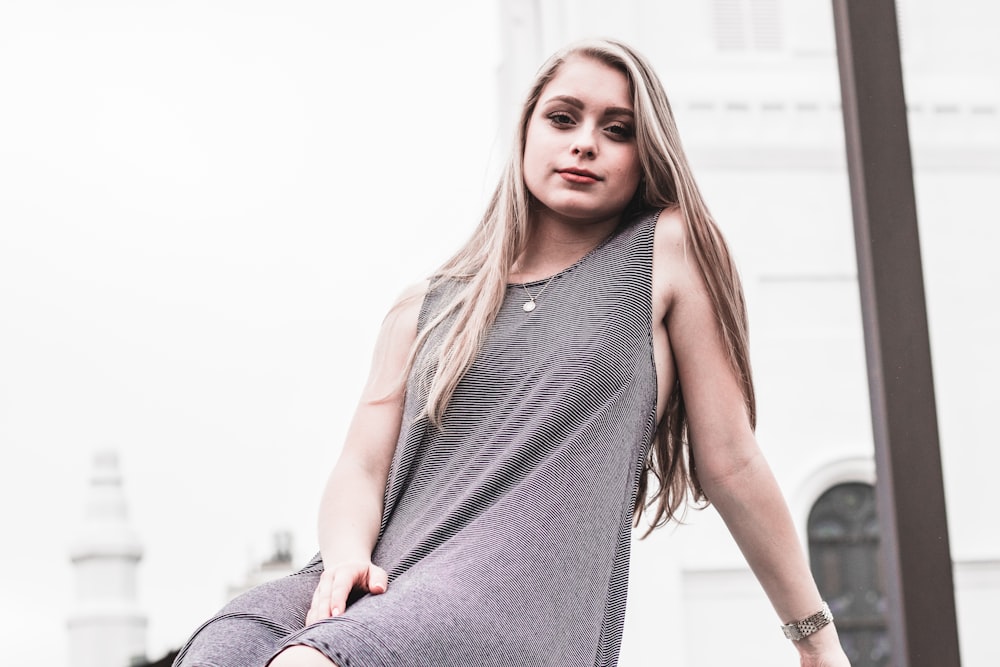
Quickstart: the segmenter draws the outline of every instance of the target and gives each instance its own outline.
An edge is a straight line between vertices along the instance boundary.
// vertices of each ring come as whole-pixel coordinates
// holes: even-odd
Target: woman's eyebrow
[[[584,102],[574,96],[566,95],[556,95],[544,101],[545,105],[555,102],[563,102],[581,110],[585,108]],[[623,115],[624,116],[634,117],[634,113],[632,109],[624,107],[610,106],[603,111],[605,116]]]
[[[583,110],[585,106],[583,102],[578,98],[568,95],[557,95],[545,100],[545,105],[554,102],[562,102]]]
[[[634,117],[634,113],[632,109],[627,108],[623,107],[607,107],[604,112],[606,116],[619,115]]]

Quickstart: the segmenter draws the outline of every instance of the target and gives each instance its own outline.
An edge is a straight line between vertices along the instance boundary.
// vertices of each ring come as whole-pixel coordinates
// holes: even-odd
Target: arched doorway
[[[820,496],[810,511],[807,526],[811,569],[824,598],[828,602],[835,617],[839,635],[853,667],[887,667],[890,663],[889,639],[886,624],[886,603],[885,583],[879,551],[880,534],[873,486],[859,481],[835,485]]]

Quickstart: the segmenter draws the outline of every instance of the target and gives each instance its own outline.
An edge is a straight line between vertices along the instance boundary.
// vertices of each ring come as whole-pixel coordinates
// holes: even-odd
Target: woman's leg
[[[283,650],[269,663],[269,667],[339,667],[316,649],[306,646],[296,645],[287,648]]]
[[[245,667],[262,666],[282,645],[290,635],[303,628],[313,592],[320,573],[302,572],[259,586],[236,598],[196,631],[181,650],[173,667],[198,667],[202,665],[212,665],[216,667]]]

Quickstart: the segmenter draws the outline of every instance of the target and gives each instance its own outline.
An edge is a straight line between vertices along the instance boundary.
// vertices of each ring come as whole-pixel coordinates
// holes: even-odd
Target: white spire
[[[126,667],[145,655],[146,618],[138,606],[136,591],[136,570],[142,555],[141,544],[128,522],[126,504],[116,451],[106,450],[96,453],[82,519],[70,547],[70,555],[76,578],[76,601],[68,623],[70,639],[70,666],[75,667]]]

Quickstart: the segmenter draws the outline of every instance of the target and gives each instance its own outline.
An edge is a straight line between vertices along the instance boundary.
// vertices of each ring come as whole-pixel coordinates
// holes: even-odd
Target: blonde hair
[[[528,231],[531,198],[523,179],[523,158],[528,124],[543,90],[570,56],[589,56],[622,72],[628,80],[636,122],[635,134],[642,174],[639,187],[624,216],[646,209],[679,207],[686,223],[689,251],[708,289],[732,367],[740,382],[751,424],[755,425],[755,402],[749,359],[746,309],[739,277],[725,242],[698,189],[683,150],[664,88],[645,58],[625,44],[611,40],[590,40],[573,44],[547,59],[535,77],[520,113],[510,157],[480,223],[466,244],[441,266],[430,288],[449,280],[460,286],[449,302],[421,331],[411,353],[411,364],[432,331],[453,317],[433,354],[423,355],[425,367],[416,375],[428,383],[425,415],[437,427],[459,382],[473,362],[501,306],[512,266],[524,249]],[[636,526],[646,508],[654,508],[647,533],[676,518],[687,497],[693,502],[707,504],[687,442],[687,416],[679,383],[673,387],[640,481],[635,510]],[[649,491],[649,477],[655,479],[656,489]]]

